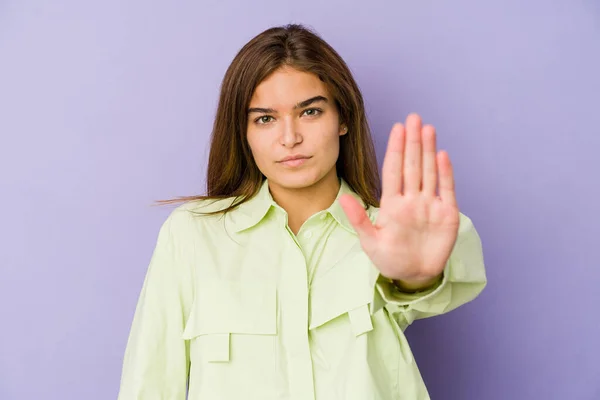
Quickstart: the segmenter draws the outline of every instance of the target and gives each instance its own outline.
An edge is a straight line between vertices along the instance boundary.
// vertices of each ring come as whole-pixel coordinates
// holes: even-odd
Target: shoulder
[[[185,213],[194,215],[214,212],[221,211],[231,206],[234,202],[236,198],[234,197],[229,197],[221,199],[201,199],[188,201],[180,205],[173,210],[173,213]]]
[[[231,206],[235,200],[235,196],[223,199],[207,199],[191,200],[179,205],[171,211],[166,220],[165,224],[170,226],[171,229],[182,230],[189,229],[199,224],[201,225],[215,221],[223,217],[223,213],[209,214],[225,210]]]

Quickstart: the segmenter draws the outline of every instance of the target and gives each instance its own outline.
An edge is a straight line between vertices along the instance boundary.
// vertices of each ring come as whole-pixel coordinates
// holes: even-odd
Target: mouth
[[[278,163],[287,167],[297,167],[302,165],[312,157],[306,156],[294,156],[292,157],[287,157],[280,161],[278,161]]]

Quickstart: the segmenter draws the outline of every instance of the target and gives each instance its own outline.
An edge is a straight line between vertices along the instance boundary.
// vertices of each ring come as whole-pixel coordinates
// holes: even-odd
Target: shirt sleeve
[[[187,221],[190,217],[186,212],[176,209],[161,226],[137,303],[124,355],[118,400],[186,400],[189,365],[189,343],[181,338],[194,296],[193,281],[193,271],[186,253],[189,248],[183,241],[191,235],[186,235]]]
[[[405,293],[401,291],[391,282],[380,275],[376,283],[376,297],[381,307],[386,307],[397,321],[403,330],[415,320],[443,314],[475,299],[482,291],[487,283],[481,240],[471,220],[465,215],[460,213],[459,233],[454,247],[443,271],[443,278],[433,287],[425,291],[414,293]]]

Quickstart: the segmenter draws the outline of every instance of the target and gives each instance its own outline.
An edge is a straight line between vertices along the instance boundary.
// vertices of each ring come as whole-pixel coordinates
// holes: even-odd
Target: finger
[[[405,142],[405,128],[403,124],[397,123],[393,127],[390,133],[385,157],[383,162],[382,171],[382,197],[392,195],[400,194],[402,185],[402,167]]]
[[[448,153],[445,151],[440,151],[437,157],[437,162],[439,166],[439,190],[441,199],[443,202],[456,207],[457,205],[455,190],[455,183],[453,169]]]
[[[436,155],[436,135],[435,128],[430,125],[425,125],[422,130],[423,136],[423,174],[422,191],[433,197],[436,197],[437,175],[438,177]]]
[[[421,159],[421,127],[421,118],[416,114],[411,114],[407,117],[406,128],[406,148],[405,153],[403,174],[404,186],[403,194],[420,192],[422,174]]]
[[[365,210],[359,202],[353,197],[351,195],[345,194],[338,199],[351,224],[357,233],[364,248],[369,248],[375,239],[376,230],[373,224],[369,218]]]

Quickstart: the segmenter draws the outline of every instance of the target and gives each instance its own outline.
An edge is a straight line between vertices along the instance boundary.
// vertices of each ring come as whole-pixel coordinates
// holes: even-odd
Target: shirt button
[[[305,238],[310,239],[312,236],[312,232],[310,231],[308,231],[304,234]]]

